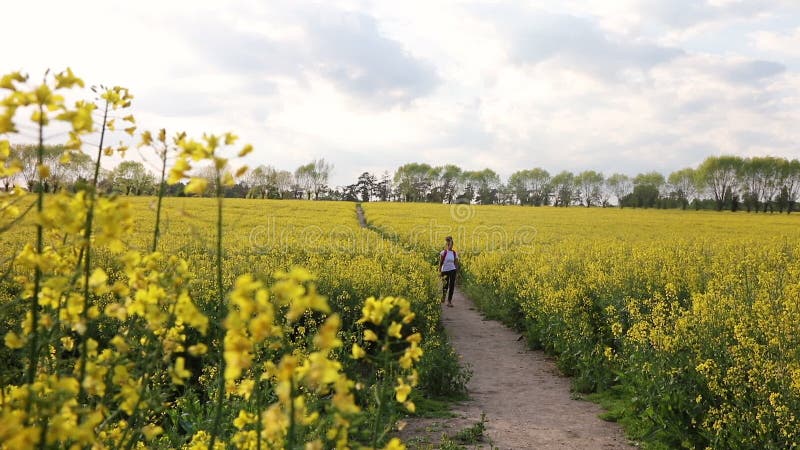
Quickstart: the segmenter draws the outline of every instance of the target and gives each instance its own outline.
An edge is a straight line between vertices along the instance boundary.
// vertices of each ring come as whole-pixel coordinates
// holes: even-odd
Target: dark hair
[[[446,236],[445,239],[446,242],[452,242],[453,240],[452,236]]]

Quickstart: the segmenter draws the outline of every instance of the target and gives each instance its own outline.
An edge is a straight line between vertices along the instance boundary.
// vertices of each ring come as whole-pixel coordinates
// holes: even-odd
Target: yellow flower
[[[253,151],[253,146],[249,144],[246,144],[240,151],[237,156],[239,157],[243,157],[247,155]]]
[[[402,338],[401,331],[402,328],[402,324],[393,321],[390,325],[387,332],[388,335],[395,338],[400,339]]]
[[[247,412],[243,410],[240,410],[238,415],[236,419],[234,419],[233,423],[236,428],[240,430],[245,428],[247,426],[256,422],[256,417],[254,414]]]
[[[351,354],[353,359],[360,359],[367,355],[366,354],[365,350],[356,343],[354,343],[352,347],[352,349]]]
[[[378,337],[376,333],[369,329],[364,330],[364,340],[367,341],[372,341],[376,342],[378,341]]]
[[[404,353],[399,360],[400,366],[404,369],[410,369],[415,361],[418,361],[421,357],[423,353],[422,349],[417,346],[417,345],[412,343],[412,345],[406,349]]]
[[[83,80],[75,76],[71,69],[69,66],[66,70],[55,75],[56,84],[55,88],[58,89],[67,88],[71,88],[76,85],[80,87],[85,87]]]
[[[335,393],[332,400],[333,405],[337,408],[337,410],[343,414],[356,414],[360,412],[360,408],[355,404],[354,395],[350,392],[353,382],[349,380],[344,376],[339,376],[334,384],[335,388]]]
[[[163,433],[163,428],[159,426],[152,424],[148,424],[142,428],[142,432],[144,435],[146,440],[151,440]]]
[[[317,334],[314,338],[314,345],[321,350],[327,351],[338,347],[342,345],[342,341],[337,337],[341,324],[341,320],[338,314],[334,314],[329,317],[325,321]]]
[[[394,300],[392,297],[388,297],[381,300],[377,300],[373,297],[369,297],[365,302],[362,311],[362,317],[359,321],[360,324],[368,321],[378,326],[382,322],[385,315],[390,311],[393,306]]]
[[[242,397],[247,400],[249,399],[252,394],[253,390],[255,386],[255,380],[251,379],[245,379],[238,383],[236,390],[236,394]]]
[[[178,357],[170,370],[170,375],[173,383],[179,385],[183,385],[183,380],[188,378],[191,376],[191,372],[185,368],[185,361],[183,357]]]
[[[108,279],[108,278],[105,272],[102,268],[96,268],[94,270],[89,278],[89,287],[96,291],[105,285]]]
[[[389,442],[383,449],[384,450],[404,450],[407,448],[406,447],[399,438],[392,438]]]
[[[200,343],[193,345],[189,346],[187,350],[188,350],[189,354],[193,356],[198,356],[206,354],[208,350],[208,348],[205,344],[201,343]]]
[[[13,349],[17,349],[22,348],[25,344],[24,340],[19,337],[15,332],[9,331],[5,336],[5,343],[6,347]]]
[[[401,403],[405,402],[412,389],[410,385],[406,384],[402,378],[398,378],[398,384],[395,388],[396,400]]]
[[[74,348],[74,341],[71,336],[70,338],[69,336],[65,336],[60,339],[63,346],[65,350],[70,351]]]
[[[229,132],[224,134],[224,141],[225,145],[233,145],[238,139],[238,137],[232,133]]]
[[[116,335],[111,339],[110,343],[115,347],[117,351],[123,354],[128,352],[129,348],[127,343],[124,338],[118,335]]]
[[[206,190],[208,186],[208,180],[204,178],[198,177],[192,177],[191,179],[184,189],[184,192],[191,194],[203,194]]]
[[[421,343],[422,339],[421,333],[417,332],[406,337],[407,342],[419,345]]]

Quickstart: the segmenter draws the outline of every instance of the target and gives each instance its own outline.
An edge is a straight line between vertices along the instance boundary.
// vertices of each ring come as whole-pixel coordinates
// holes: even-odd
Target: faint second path
[[[479,421],[482,413],[486,414],[486,436],[495,449],[633,449],[617,424],[604,421],[597,416],[604,410],[594,403],[573,399],[570,390],[570,379],[560,375],[555,365],[543,352],[529,350],[519,335],[498,322],[486,320],[476,311],[473,302],[456,290],[453,308],[443,307],[442,319],[454,347],[462,359],[474,372],[468,387],[470,400],[453,406],[457,419],[440,420],[433,427],[450,435]],[[427,419],[426,425],[410,422],[411,428],[431,430],[433,419]],[[489,443],[484,443],[481,447],[489,448]]]
[[[356,204],[356,212],[360,227],[365,228],[367,227],[367,225],[365,217],[364,212],[360,204]]]

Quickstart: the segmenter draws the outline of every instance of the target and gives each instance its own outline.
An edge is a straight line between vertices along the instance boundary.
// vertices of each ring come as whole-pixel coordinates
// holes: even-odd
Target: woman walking
[[[459,264],[458,254],[453,249],[453,240],[451,236],[445,237],[445,249],[440,254],[439,272],[443,279],[443,285],[442,304],[447,300],[447,306],[452,307],[452,300],[455,284],[456,275]]]

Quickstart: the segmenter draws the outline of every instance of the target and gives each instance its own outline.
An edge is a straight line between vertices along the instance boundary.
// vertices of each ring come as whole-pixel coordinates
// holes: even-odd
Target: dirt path
[[[403,435],[411,441],[411,448],[430,448],[444,432],[450,436],[480,421],[482,412],[486,415],[486,442],[470,448],[529,449],[633,449],[618,425],[600,420],[597,415],[604,411],[597,405],[588,401],[574,400],[570,392],[570,379],[560,375],[552,360],[541,352],[528,350],[519,335],[498,322],[485,320],[475,308],[472,302],[457,290],[452,308],[443,308],[442,320],[456,350],[464,362],[470,366],[474,374],[468,386],[470,400],[454,405],[453,411],[457,417],[452,419],[422,419],[410,421]]]
[[[356,210],[357,216],[359,223],[362,228],[366,228],[367,227],[367,223],[365,217],[364,212],[360,204],[356,204]]]
[[[570,390],[570,380],[560,374],[554,363],[542,351],[530,351],[519,335],[498,322],[485,320],[476,309],[472,301],[457,289],[453,298],[454,308],[443,307],[442,320],[453,345],[462,360],[474,372],[469,385],[469,400],[455,404],[452,409],[455,417],[446,419],[409,419],[400,435],[412,450],[436,448],[443,433],[451,436],[480,422],[485,413],[485,441],[468,447],[505,450],[542,449],[633,449],[618,425],[601,420],[598,416],[604,410],[594,403],[573,399]],[[356,211],[360,226],[367,227],[364,210],[357,204]]]

